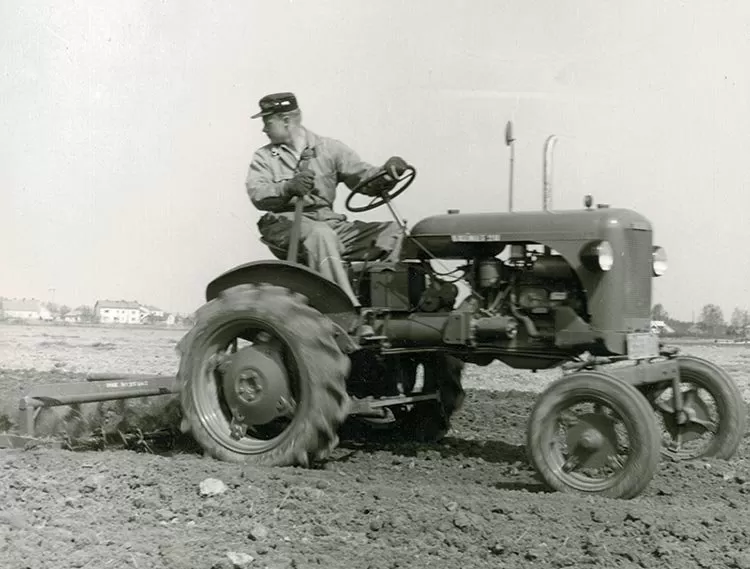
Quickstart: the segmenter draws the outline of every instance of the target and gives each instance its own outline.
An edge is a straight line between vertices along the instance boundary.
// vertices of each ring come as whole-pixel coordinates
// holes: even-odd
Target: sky
[[[703,304],[718,303],[728,319],[734,307],[750,308],[748,148],[750,137],[750,2],[734,1],[472,0],[364,0],[226,1],[180,0],[43,2],[0,0],[0,296],[35,298],[75,306],[103,299],[135,300],[177,312],[190,313],[203,303],[206,283],[237,264],[271,257],[259,240],[256,222],[261,214],[249,203],[244,184],[252,152],[267,142],[260,121],[251,119],[263,94],[292,90],[298,97],[306,128],[342,140],[374,165],[397,153],[417,167],[417,179],[395,204],[409,224],[454,207],[463,211],[508,211],[509,152],[504,139],[505,124],[512,119],[515,137],[515,210],[536,210],[542,207],[543,145],[549,135],[555,134],[552,208],[580,209],[587,193],[597,202],[636,210],[653,222],[655,242],[666,248],[670,271],[655,281],[654,299],[677,319],[698,318]],[[387,209],[360,215],[362,219],[388,219]],[[342,185],[336,203],[342,210],[346,191]]]

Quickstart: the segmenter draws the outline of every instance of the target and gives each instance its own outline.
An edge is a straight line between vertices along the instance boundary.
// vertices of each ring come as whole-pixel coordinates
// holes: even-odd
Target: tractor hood
[[[417,223],[410,232],[411,239],[405,241],[402,259],[424,257],[423,247],[429,250],[431,254],[441,258],[464,258],[476,255],[497,255],[510,243],[528,242],[545,243],[564,241],[578,241],[599,238],[615,228],[651,231],[652,226],[644,216],[631,210],[602,207],[594,209],[557,211],[538,211],[503,213],[452,213],[428,217]]]

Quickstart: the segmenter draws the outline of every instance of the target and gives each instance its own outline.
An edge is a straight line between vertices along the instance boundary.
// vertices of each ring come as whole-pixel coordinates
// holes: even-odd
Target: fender
[[[357,319],[357,311],[346,293],[337,285],[306,266],[291,262],[278,260],[265,260],[240,265],[218,276],[206,286],[206,301],[214,300],[223,290],[242,284],[268,284],[283,287],[305,296],[312,307],[330,318],[347,331]]]

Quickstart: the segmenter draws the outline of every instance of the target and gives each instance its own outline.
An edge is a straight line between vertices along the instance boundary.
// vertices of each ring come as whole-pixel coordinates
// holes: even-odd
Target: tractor
[[[413,167],[372,198],[371,184],[382,183],[383,171],[356,186],[346,199],[346,209],[356,213],[387,205],[403,230],[398,263],[347,258],[346,267],[361,306],[356,306],[340,287],[303,265],[296,247],[287,252],[271,249],[277,259],[243,264],[210,281],[195,326],[180,342],[181,361],[178,376],[185,427],[208,453],[218,459],[268,465],[304,465],[326,457],[337,444],[339,428],[349,417],[391,427],[419,440],[440,440],[449,430],[451,416],[462,404],[461,374],[466,363],[485,366],[498,359],[509,367],[533,371],[559,367],[563,374],[540,394],[527,423],[527,457],[543,481],[553,489],[620,498],[635,497],[649,485],[662,455],[676,459],[733,456],[745,431],[745,407],[735,381],[717,365],[664,346],[650,328],[652,280],[666,271],[666,252],[652,243],[652,225],[635,211],[593,205],[589,196],[582,210],[493,213],[461,213],[455,210],[423,219],[408,230],[391,203],[414,182],[416,171]],[[436,270],[437,261],[455,264],[454,270]]]
[[[589,195],[580,210],[464,213],[454,210],[422,219],[408,230],[391,203],[417,178],[412,166],[400,178],[383,185],[384,171],[357,185],[345,200],[348,211],[362,212],[386,205],[403,229],[398,263],[375,259],[344,260],[359,306],[340,287],[305,266],[298,245],[301,205],[297,206],[289,251],[272,250],[274,259],[242,264],[216,277],[206,287],[206,303],[197,311],[195,326],[179,341],[180,364],[176,378],[99,375],[95,394],[86,385],[30,394],[21,401],[27,435],[33,434],[33,414],[41,406],[178,392],[184,428],[209,455],[221,460],[272,466],[307,465],[325,459],[336,446],[343,423],[356,420],[422,441],[438,441],[449,432],[451,417],[463,403],[461,377],[467,363],[484,367],[495,361],[530,372],[558,368],[562,374],[539,394],[528,418],[526,447],[529,461],[545,484],[554,490],[617,498],[632,498],[648,487],[661,459],[729,458],[735,453],[746,429],[745,405],[733,379],[715,363],[680,353],[651,332],[652,279],[666,272],[665,250],[653,244],[651,223],[640,213],[593,203]],[[371,183],[383,188],[373,198]]]

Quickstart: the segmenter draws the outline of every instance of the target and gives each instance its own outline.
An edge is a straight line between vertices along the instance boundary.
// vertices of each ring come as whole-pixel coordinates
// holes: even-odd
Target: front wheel
[[[646,398],[634,387],[608,374],[591,371],[585,371],[565,376],[550,385],[539,397],[529,419],[527,438],[527,451],[531,462],[545,483],[555,490],[616,498],[632,498],[641,493],[651,481],[657,469],[660,457],[660,434],[655,415]]]
[[[196,324],[177,346],[181,356],[178,375],[183,419],[183,431],[188,431],[209,455],[221,460],[272,466],[309,465],[311,460],[325,457],[338,441],[337,429],[347,416],[349,399],[344,384],[351,363],[334,342],[332,322],[307,304],[305,298],[280,287],[265,285],[240,285],[225,290],[198,311]]]
[[[722,368],[704,359],[692,356],[677,356],[679,374],[679,389],[676,394],[673,384],[657,385],[649,388],[646,392],[663,426],[663,455],[674,460],[687,460],[712,457],[722,459],[729,459],[736,453],[746,430],[746,405],[735,382]]]

